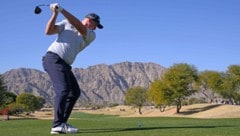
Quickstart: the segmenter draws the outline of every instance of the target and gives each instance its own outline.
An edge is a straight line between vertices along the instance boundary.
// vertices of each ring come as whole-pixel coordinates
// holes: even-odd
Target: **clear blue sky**
[[[176,63],[186,63],[191,64],[197,67],[199,71],[208,70],[225,71],[229,65],[236,64],[240,64],[240,0],[76,0],[72,1],[66,0],[26,0],[22,1],[18,0],[12,1],[3,0],[0,5],[1,27],[1,33],[0,74],[9,70],[22,67],[36,69],[43,71],[41,62],[41,58],[50,44],[56,37],[56,35],[48,36],[44,34],[46,24],[51,14],[49,7],[42,7],[43,12],[39,15],[35,15],[33,11],[36,5],[57,2],[81,20],[88,12],[97,12],[101,17],[101,21],[105,28],[102,30],[96,30],[97,38],[92,44],[79,54],[73,65],[74,68],[84,68],[99,64],[113,64],[126,61],[135,62],[151,62],[159,64],[167,68]],[[58,20],[64,19],[61,14]]]

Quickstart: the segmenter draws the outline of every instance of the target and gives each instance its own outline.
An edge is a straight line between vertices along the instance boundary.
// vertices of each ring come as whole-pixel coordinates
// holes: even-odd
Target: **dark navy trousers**
[[[79,86],[75,77],[71,70],[72,68],[68,64],[64,62],[64,60],[60,58],[57,54],[49,52],[47,52],[45,56],[43,58],[43,66],[44,70],[48,73],[52,82],[55,93],[54,106],[54,118],[52,127],[56,127],[62,123],[66,123],[67,122],[70,115],[74,106],[74,105],[79,97],[81,92]]]

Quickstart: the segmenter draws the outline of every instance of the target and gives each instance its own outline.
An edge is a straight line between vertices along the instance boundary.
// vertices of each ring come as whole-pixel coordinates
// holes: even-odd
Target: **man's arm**
[[[63,15],[70,23],[71,24],[85,37],[86,37],[87,33],[87,28],[83,25],[81,21],[74,16],[66,10],[64,9],[63,8],[61,12]]]
[[[58,16],[58,12],[55,10],[54,10],[51,17],[48,22],[46,26],[45,33],[48,35],[50,35],[58,33],[58,27],[59,26],[55,25],[57,16]]]

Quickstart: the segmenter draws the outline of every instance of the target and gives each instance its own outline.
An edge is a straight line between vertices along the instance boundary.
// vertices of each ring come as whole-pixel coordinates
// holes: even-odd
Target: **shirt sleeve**
[[[95,32],[93,30],[87,29],[87,34],[85,40],[86,44],[88,45],[93,41],[95,40],[96,36]]]
[[[67,22],[67,20],[63,20],[55,24],[58,26],[58,33],[62,32],[64,30],[65,26],[65,25]]]

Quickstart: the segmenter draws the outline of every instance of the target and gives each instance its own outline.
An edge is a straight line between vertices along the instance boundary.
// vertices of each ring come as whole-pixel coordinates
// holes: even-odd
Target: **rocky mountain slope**
[[[81,68],[74,68],[73,71],[77,79],[79,84],[82,91],[81,96],[77,105],[78,106],[96,104],[123,104],[126,90],[131,87],[136,86],[148,87],[153,80],[160,79],[166,69],[158,64],[152,63],[125,62],[124,62],[111,65],[100,64],[100,65],[91,66],[85,69]],[[4,80],[7,90],[15,93],[20,94],[24,92],[29,92],[37,96],[41,96],[45,98],[49,106],[52,106],[53,103],[54,93],[52,85],[47,73],[38,70],[25,68],[21,68],[15,69],[3,73]]]

